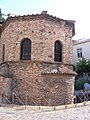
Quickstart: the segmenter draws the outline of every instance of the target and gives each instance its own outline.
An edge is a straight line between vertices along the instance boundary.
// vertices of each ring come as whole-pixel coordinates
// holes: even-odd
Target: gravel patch
[[[24,109],[20,110],[22,109],[17,109],[4,107],[0,107],[0,120],[90,120],[90,106],[88,105],[89,106],[84,106],[75,108],[71,108],[62,110],[58,110],[54,111],[55,110],[51,111],[53,110],[36,110]]]

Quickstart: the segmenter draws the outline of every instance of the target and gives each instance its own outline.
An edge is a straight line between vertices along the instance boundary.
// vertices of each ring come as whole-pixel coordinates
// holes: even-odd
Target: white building
[[[87,39],[83,38],[85,39],[80,39],[76,41],[73,42],[73,63],[76,64],[78,60],[79,59],[83,57],[86,59],[90,59],[90,38],[88,39]]]

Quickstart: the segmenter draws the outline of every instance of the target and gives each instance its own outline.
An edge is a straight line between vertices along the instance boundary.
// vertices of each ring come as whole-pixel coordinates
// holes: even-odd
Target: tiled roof
[[[64,74],[77,75],[77,73],[72,70],[68,68],[64,65],[58,65],[60,66],[54,65],[52,66],[50,66],[46,68],[42,71],[42,74]]]
[[[74,40],[73,41],[74,46],[75,45],[83,43],[90,42],[90,38],[82,38],[84,39]]]

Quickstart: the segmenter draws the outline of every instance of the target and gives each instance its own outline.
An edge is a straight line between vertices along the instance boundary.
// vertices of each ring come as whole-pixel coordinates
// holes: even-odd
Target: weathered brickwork
[[[30,62],[26,61],[24,62],[8,62],[9,71],[3,71],[3,65],[1,69],[2,69],[3,73],[0,73],[2,75],[6,77],[7,77],[12,77],[12,81],[11,80],[11,78],[8,78],[8,80],[9,82],[10,80],[12,84],[10,84],[8,85],[8,89],[7,87],[3,92],[5,92],[11,89],[11,94],[14,93],[25,103],[25,98],[26,94],[33,98],[33,97],[36,98],[34,101],[39,102],[37,99],[39,98],[43,98],[42,101],[42,105],[58,105],[62,104],[71,103],[73,102],[72,97],[73,99],[74,84],[73,86],[74,81],[73,78],[73,74],[71,75],[69,75],[69,73],[65,75],[59,74],[42,74],[43,69],[44,69],[48,66],[53,66],[53,64],[48,63],[40,62]],[[46,98],[49,102],[49,103],[46,102],[44,98]],[[31,104],[31,101],[28,101],[28,104]],[[16,103],[19,102],[16,98]],[[6,94],[10,96],[8,92]],[[59,67],[61,65],[59,64],[58,64]],[[56,66],[58,65],[56,64],[54,64]],[[8,84],[9,83],[5,82],[6,83]],[[5,79],[7,80],[6,78]],[[37,97],[38,95],[38,98]]]
[[[10,101],[11,95],[11,83],[12,79],[10,78],[0,77],[0,104],[3,103],[8,103],[5,98],[7,95],[7,97]],[[6,94],[3,94],[4,93]]]
[[[35,15],[21,16],[13,17],[9,17],[6,22],[3,26],[1,30],[0,47],[0,63],[1,61],[0,68],[0,76],[6,80],[5,84],[6,83],[8,87],[6,87],[5,91],[3,91],[1,86],[2,82],[2,79],[0,79],[0,91],[3,92],[7,93],[7,96],[12,97],[12,93],[15,93],[25,104],[26,94],[28,95],[27,100],[27,104],[34,105],[34,102],[29,98],[31,97],[34,99],[35,103],[43,105],[57,105],[71,103],[73,102],[74,84],[74,78],[76,74],[76,73],[71,70],[72,66],[72,37],[74,33],[74,25],[73,21],[69,21],[60,19],[49,15],[47,14],[43,14],[37,15],[39,14]],[[20,60],[21,48],[21,43],[24,38],[27,38],[31,40],[31,60]],[[57,62],[54,61],[54,45],[57,40],[62,44],[62,61],[61,63]],[[19,103],[18,99],[15,99],[14,103]],[[11,81],[11,84],[8,84],[8,81]]]
[[[32,42],[31,60],[36,60],[52,62],[54,61],[54,44],[56,40],[59,40],[62,44],[63,49],[62,50],[62,59],[63,63],[71,64],[72,62],[72,31],[73,27],[71,26],[66,26],[66,21],[62,20],[54,21],[52,21],[48,19],[46,20],[47,19],[38,18],[37,20],[37,16],[33,16],[35,17],[34,20],[30,20],[29,16],[28,16],[26,21],[23,17],[15,17],[18,19],[12,18],[11,17],[11,21],[9,24],[3,31],[1,37],[1,45],[5,44],[5,61],[19,61],[20,59],[20,49],[21,41],[25,38],[29,38]],[[2,46],[1,47],[2,49]]]

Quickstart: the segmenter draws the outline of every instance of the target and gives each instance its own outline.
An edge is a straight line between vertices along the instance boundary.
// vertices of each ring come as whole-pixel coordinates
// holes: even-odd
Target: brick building
[[[0,99],[1,103],[6,102],[3,95],[1,94],[3,93],[11,100],[13,93],[18,96],[19,99],[24,103],[25,103],[26,93],[27,95],[27,104],[34,105],[36,102],[36,104],[47,105],[58,105],[62,104],[71,103],[73,102],[74,84],[74,78],[76,74],[72,69],[72,59],[73,51],[72,36],[74,36],[74,21],[69,20],[65,20],[51,16],[45,11],[44,10],[41,14],[22,16],[8,17],[1,29],[0,36],[0,90]],[[20,103],[16,96],[14,103]]]

